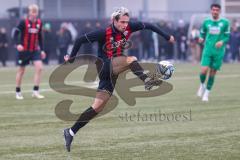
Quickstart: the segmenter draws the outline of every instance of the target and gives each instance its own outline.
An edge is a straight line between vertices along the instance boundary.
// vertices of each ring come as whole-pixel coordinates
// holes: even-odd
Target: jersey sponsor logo
[[[32,34],[37,34],[39,31],[39,29],[35,28],[30,28],[29,27],[28,32]]]
[[[209,29],[209,33],[215,35],[216,35],[220,34],[221,28],[217,26],[210,26]]]
[[[116,49],[119,47],[122,47],[124,49],[129,49],[132,45],[131,41],[127,41],[126,38],[124,38],[118,41],[114,41],[114,39],[112,36],[110,39],[110,42],[107,42],[103,47],[104,51],[108,51]]]

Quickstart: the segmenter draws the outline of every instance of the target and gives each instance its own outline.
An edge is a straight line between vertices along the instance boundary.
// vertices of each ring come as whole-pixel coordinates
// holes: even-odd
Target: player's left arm
[[[223,38],[222,40],[225,45],[229,40],[230,36],[230,22],[228,21],[226,21],[226,24],[224,30],[224,31],[223,35],[224,33]]]
[[[174,42],[175,41],[174,36],[169,34],[164,31],[159,27],[151,23],[145,22],[130,22],[129,24],[132,31],[133,32],[140,30],[148,29],[154,32],[155,32],[163,37],[165,37],[163,38],[170,42]]]
[[[42,30],[42,24],[41,22],[39,29],[38,36],[38,40],[41,53],[42,60],[43,59],[47,58],[46,57],[46,54],[44,50],[43,43],[43,37],[42,33],[43,35]]]
[[[223,31],[222,35],[223,33],[223,35],[221,40],[216,43],[216,47],[219,48],[223,46],[225,43],[226,45],[229,40],[230,36],[230,25],[229,21],[226,21]]]

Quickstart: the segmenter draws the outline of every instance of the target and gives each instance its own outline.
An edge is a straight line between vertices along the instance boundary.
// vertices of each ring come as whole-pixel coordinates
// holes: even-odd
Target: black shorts
[[[25,66],[29,64],[29,63],[34,61],[41,60],[41,53],[38,51],[28,52],[30,51],[26,51],[22,52],[17,52],[17,57],[16,55],[17,59],[17,64],[20,66]]]
[[[118,76],[113,74],[112,69],[111,60],[109,59],[103,61],[103,65],[102,68],[98,68],[99,72],[98,76],[99,76],[100,81],[99,82],[98,91],[104,91],[110,94],[111,95],[112,95]]]

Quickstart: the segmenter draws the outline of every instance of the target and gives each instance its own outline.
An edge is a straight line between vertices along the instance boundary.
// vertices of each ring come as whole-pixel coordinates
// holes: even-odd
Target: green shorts
[[[208,54],[210,53],[203,52],[202,56],[201,65],[202,66],[207,66],[215,70],[220,70],[220,68],[221,68],[224,55],[225,54],[218,53],[220,54]]]

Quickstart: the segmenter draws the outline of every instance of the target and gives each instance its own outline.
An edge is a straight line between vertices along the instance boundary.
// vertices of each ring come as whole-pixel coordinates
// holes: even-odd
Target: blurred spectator
[[[140,35],[141,37],[140,32],[135,32],[130,38],[130,42],[132,46],[131,47],[129,50],[129,51],[128,55],[137,57],[137,59],[140,59],[140,52],[139,50],[141,42],[140,37]]]
[[[48,64],[49,63],[49,59],[50,55],[54,52],[54,42],[55,40],[53,34],[51,30],[51,24],[49,23],[45,23],[43,27],[43,35],[44,39],[43,44],[44,42],[44,47],[46,54],[46,58],[43,60],[44,64]]]
[[[240,32],[238,30],[237,26],[234,25],[232,28],[232,33],[231,31],[229,42],[230,48],[230,52],[232,56],[231,59],[232,57],[232,61],[240,61],[240,56],[239,52],[240,46]]]
[[[168,42],[162,37],[163,36],[158,35],[158,44],[159,50],[158,54],[159,52],[157,60],[160,61],[161,61],[163,57],[165,59],[167,53],[166,50],[166,46]],[[158,24],[160,28],[166,28],[166,23],[163,21],[162,21]]]
[[[153,42],[152,31],[148,30],[145,30],[141,31],[142,49],[142,57],[139,58],[141,59],[148,60],[152,60],[150,59],[154,58],[155,54],[154,56],[154,45],[153,45],[154,43]]]
[[[166,57],[165,58],[169,60],[173,60],[174,58],[174,44],[172,43],[167,42],[165,46]],[[172,25],[171,21],[170,23],[169,21],[166,25],[166,28],[165,26],[164,31],[170,34],[170,35],[174,35],[174,31]]]
[[[91,43],[86,43],[82,45],[83,50],[82,50],[84,54],[93,54],[93,48]],[[82,30],[81,36],[82,35],[83,35],[92,31],[93,30],[92,25],[91,23],[87,21],[85,24],[85,26]]]
[[[77,30],[73,24],[74,23],[66,23],[65,25],[68,31],[70,32],[71,36],[72,40],[71,38],[72,42],[75,41],[78,35],[78,31]]]
[[[60,29],[57,34],[58,47],[59,51],[58,59],[58,63],[61,64],[64,62],[64,55],[68,53],[67,52],[68,48],[72,41],[72,37],[70,32],[67,28],[67,23],[62,23]]]
[[[187,59],[187,30],[183,20],[179,20],[178,25],[179,25],[177,29],[176,30],[176,35],[175,33],[177,45],[177,55],[178,53],[177,57],[179,61],[180,60],[186,61]]]
[[[93,43],[92,48],[92,50],[93,54],[97,55],[98,45],[98,43]],[[102,25],[98,20],[95,24],[95,29],[97,29],[97,30],[102,28]]]
[[[201,48],[198,42],[198,38],[200,34],[199,30],[194,26],[190,34],[190,50],[192,58],[192,62],[194,63],[198,63],[200,60],[201,52]]]
[[[157,62],[157,58],[159,54],[159,48],[158,35],[157,33],[153,32],[152,36],[153,40],[154,49],[155,59]]]
[[[3,26],[0,30],[0,59],[2,63],[3,64],[1,65],[5,67],[6,66],[6,62],[8,54],[8,41],[6,33],[6,30]]]
[[[102,26],[100,22],[98,20],[95,25],[96,30],[97,29],[100,29]]]

